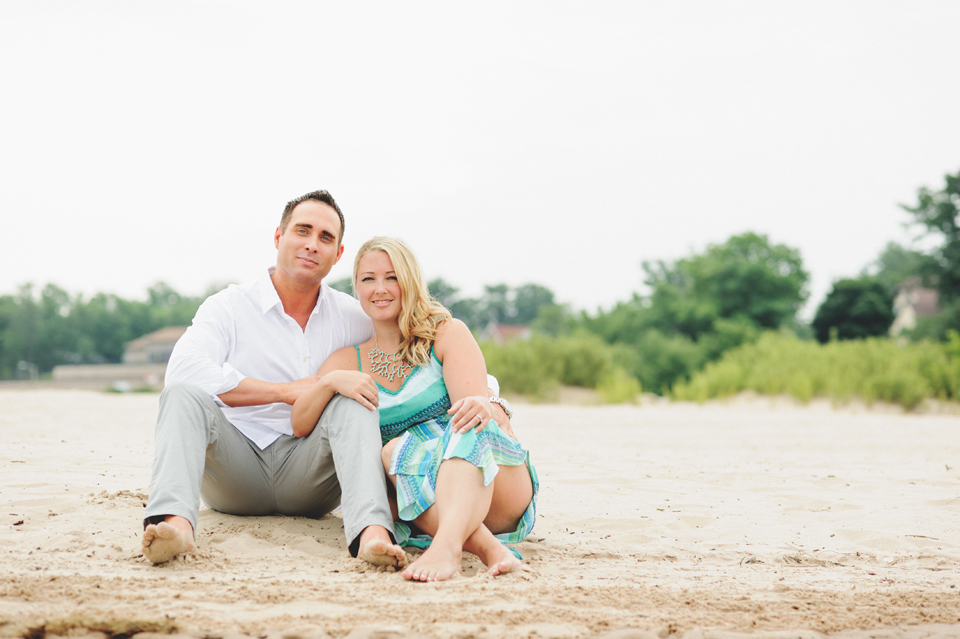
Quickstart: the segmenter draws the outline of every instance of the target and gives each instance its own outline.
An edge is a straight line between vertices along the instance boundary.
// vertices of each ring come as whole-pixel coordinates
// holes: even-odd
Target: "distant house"
[[[167,363],[174,347],[179,338],[185,333],[187,327],[172,326],[163,328],[126,343],[122,360],[126,364]]]
[[[921,287],[920,278],[911,278],[900,286],[894,301],[894,308],[895,318],[889,330],[890,336],[899,336],[903,331],[915,328],[917,319],[934,315],[938,313],[938,292],[933,289]]]
[[[532,335],[530,327],[523,325],[516,325],[502,324],[491,322],[481,330],[478,336],[478,341],[492,341],[498,345],[502,345],[508,342],[529,339]]]

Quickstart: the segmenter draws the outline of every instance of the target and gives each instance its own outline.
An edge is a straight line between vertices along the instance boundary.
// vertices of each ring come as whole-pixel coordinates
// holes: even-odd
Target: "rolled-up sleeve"
[[[234,318],[218,295],[205,300],[198,310],[192,324],[176,344],[171,355],[165,375],[165,384],[184,383],[195,385],[214,397],[234,389],[246,377],[226,360],[234,346],[235,337]]]

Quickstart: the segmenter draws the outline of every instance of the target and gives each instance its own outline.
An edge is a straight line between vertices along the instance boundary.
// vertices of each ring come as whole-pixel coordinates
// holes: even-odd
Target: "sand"
[[[638,406],[517,405],[514,426],[538,467],[542,485],[536,530],[518,547],[527,562],[523,572],[488,578],[476,558],[464,556],[464,576],[444,583],[412,584],[347,556],[340,518],[235,517],[203,509],[196,553],[155,568],[140,555],[141,517],[148,493],[157,395],[120,395],[78,391],[2,391],[0,398],[0,636],[40,637],[45,634],[150,637],[152,632],[201,637],[589,637],[960,637],[960,416],[912,415],[889,409],[869,410],[757,400],[704,405],[657,403]]]

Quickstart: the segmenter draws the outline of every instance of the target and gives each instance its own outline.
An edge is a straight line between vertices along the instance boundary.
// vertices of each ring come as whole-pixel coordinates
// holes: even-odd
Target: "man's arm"
[[[276,403],[293,404],[302,392],[316,382],[316,375],[285,383],[272,383],[248,377],[233,367],[226,359],[234,347],[234,315],[225,300],[216,296],[208,299],[199,308],[191,326],[177,343],[169,361],[164,384],[187,383],[197,386],[230,407],[261,405]]]
[[[494,419],[502,430],[509,436],[515,440],[518,440],[512,428],[510,418],[506,413],[503,407],[499,404],[495,402],[491,402],[491,405]],[[498,397],[499,386],[496,393],[493,388],[488,388],[488,391],[491,397]]]
[[[491,402],[493,413],[493,417],[502,430],[512,438],[517,439],[513,430],[510,418],[503,407],[495,402]],[[488,392],[490,397],[499,397],[500,393],[499,383],[497,379],[488,373],[487,378]]]
[[[243,378],[234,389],[218,395],[219,399],[228,406],[233,407],[262,405],[272,403],[283,403],[293,405],[300,395],[314,384],[321,379],[319,375],[314,375],[287,383],[272,383],[247,377]]]

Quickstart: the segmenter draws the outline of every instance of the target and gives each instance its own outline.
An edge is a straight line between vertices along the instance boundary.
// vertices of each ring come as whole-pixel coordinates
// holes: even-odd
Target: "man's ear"
[[[275,231],[274,239],[275,247],[275,248],[279,249],[279,240],[281,236],[281,228],[278,226]]]
[[[344,252],[344,246],[341,244],[339,247],[336,259],[334,263],[334,264],[338,263]]]

